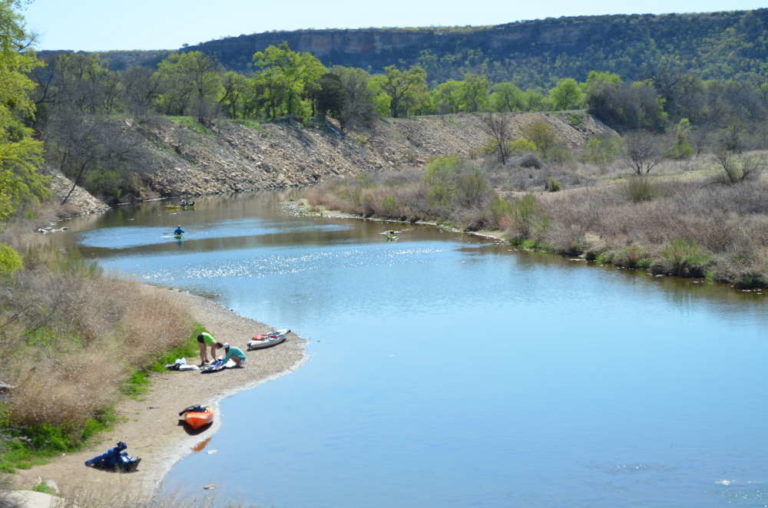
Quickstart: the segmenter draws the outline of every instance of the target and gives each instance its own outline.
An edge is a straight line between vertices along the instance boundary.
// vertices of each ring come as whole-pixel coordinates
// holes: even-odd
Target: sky
[[[631,2],[607,0],[386,0],[381,2],[353,0],[25,0],[28,4],[21,12],[25,19],[27,30],[37,34],[36,50],[73,50],[94,51],[150,49],[175,49],[225,37],[280,30],[387,27],[473,26],[502,24],[516,21],[580,15],[691,13],[755,9],[768,6],[767,0],[638,0]]]

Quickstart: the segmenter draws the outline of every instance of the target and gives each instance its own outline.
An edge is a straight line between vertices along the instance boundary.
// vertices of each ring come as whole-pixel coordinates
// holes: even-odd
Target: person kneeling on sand
[[[201,361],[200,367],[209,363],[206,346],[210,346],[210,353],[213,361],[217,360],[216,352],[217,344],[219,348],[221,346],[209,332],[202,332],[196,337],[199,344],[199,348]]]
[[[245,367],[246,362],[247,358],[246,354],[239,348],[235,346],[231,346],[227,343],[223,343],[217,342],[216,345],[218,347],[223,348],[226,354],[223,360],[223,364],[225,364],[231,359],[236,363],[236,367],[240,368]]]

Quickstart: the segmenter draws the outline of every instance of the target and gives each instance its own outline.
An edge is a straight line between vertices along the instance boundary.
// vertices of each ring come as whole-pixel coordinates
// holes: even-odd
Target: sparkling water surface
[[[278,328],[290,328],[307,339],[308,361],[297,371],[221,401],[222,426],[205,450],[182,459],[165,478],[160,492],[202,497],[204,485],[215,484],[214,503],[282,507],[698,506],[768,506],[767,302],[762,296],[685,281],[653,278],[546,256],[512,252],[507,247],[426,227],[399,225],[400,239],[391,243],[383,234],[392,224],[286,215],[276,193],[198,200],[195,211],[171,211],[159,204],[113,212],[77,235],[84,255],[98,259],[103,268],[151,283],[178,287],[213,296],[225,307]],[[177,223],[187,231],[181,242],[170,236]],[[258,352],[252,352],[248,368],[259,368]]]

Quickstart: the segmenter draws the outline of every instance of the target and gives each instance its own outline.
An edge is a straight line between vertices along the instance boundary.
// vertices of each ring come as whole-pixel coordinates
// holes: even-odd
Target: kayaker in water
[[[223,343],[217,342],[216,345],[218,347],[223,348],[226,354],[223,360],[223,363],[226,364],[230,358],[235,362],[236,366],[240,368],[245,367],[245,365],[247,358],[246,354],[239,348],[235,346],[231,346],[227,343]]]
[[[182,235],[185,231],[182,229],[181,225],[178,225],[176,229],[174,231],[174,235],[178,236]]]
[[[199,344],[199,348],[201,361],[200,367],[209,363],[206,346],[210,346],[210,352],[212,361],[217,361],[216,348],[221,346],[209,332],[202,332],[196,337]]]

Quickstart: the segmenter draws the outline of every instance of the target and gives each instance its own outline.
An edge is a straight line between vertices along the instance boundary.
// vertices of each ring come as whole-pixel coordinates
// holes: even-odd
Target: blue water
[[[391,225],[285,216],[272,195],[202,201],[194,213],[179,215],[148,207],[104,219],[103,227],[80,234],[85,253],[99,258],[101,265],[149,282],[211,294],[224,306],[279,328],[288,327],[307,338],[310,358],[298,371],[222,401],[222,427],[207,447],[217,454],[197,453],[182,460],[167,476],[161,490],[200,495],[203,485],[216,484],[215,503],[223,507],[227,502],[279,507],[319,507],[696,506],[768,506],[767,303],[759,296],[680,281],[662,280],[524,253],[428,228],[404,227],[399,241],[389,243],[381,233]],[[180,220],[188,233],[182,242],[162,236]],[[248,368],[259,368],[257,352],[254,359]]]

